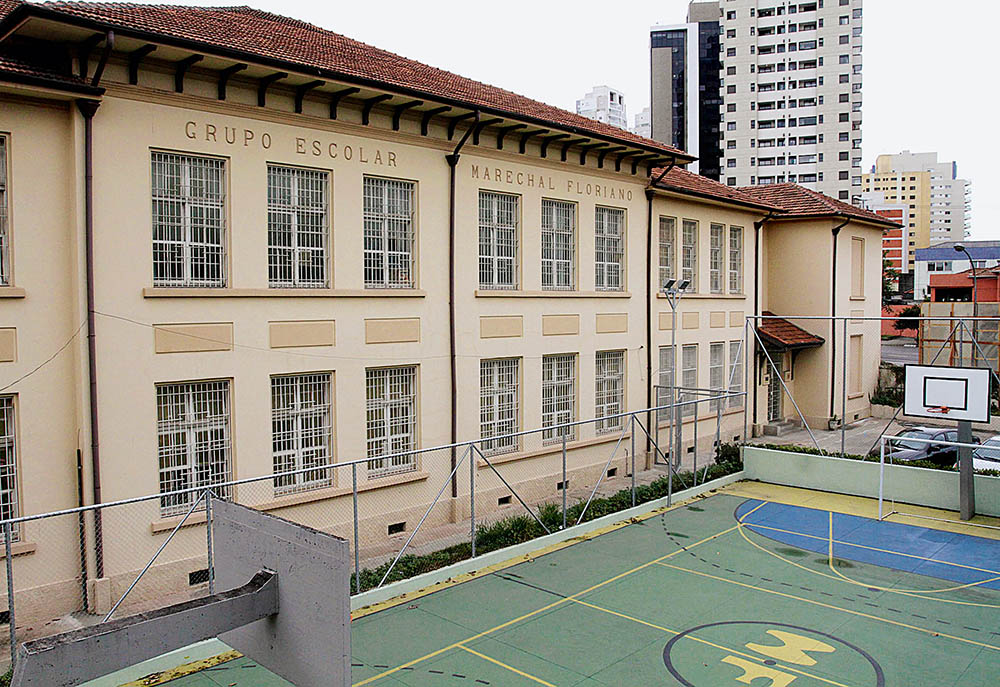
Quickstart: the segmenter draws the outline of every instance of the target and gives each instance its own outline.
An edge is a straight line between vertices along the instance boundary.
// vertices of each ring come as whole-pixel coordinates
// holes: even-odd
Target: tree
[[[899,272],[892,268],[891,264],[887,259],[883,259],[882,286],[882,304],[883,308],[888,305],[893,297],[898,295],[899,283]]]
[[[916,331],[919,326],[919,320],[910,318],[921,317],[921,308],[917,305],[912,305],[905,308],[898,313],[893,325],[896,330],[902,334],[916,335]]]

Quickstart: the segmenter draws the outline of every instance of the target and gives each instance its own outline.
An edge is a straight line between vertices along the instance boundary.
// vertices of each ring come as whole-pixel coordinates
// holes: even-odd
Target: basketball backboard
[[[905,365],[904,415],[957,421],[988,422],[990,418],[990,370],[983,368],[961,368],[942,366],[916,365]]]

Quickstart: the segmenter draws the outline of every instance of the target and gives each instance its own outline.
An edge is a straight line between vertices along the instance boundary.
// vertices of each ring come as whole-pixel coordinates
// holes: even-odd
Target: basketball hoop
[[[949,406],[944,405],[944,406],[931,407],[927,407],[925,410],[926,412],[931,413],[947,415],[950,410]]]

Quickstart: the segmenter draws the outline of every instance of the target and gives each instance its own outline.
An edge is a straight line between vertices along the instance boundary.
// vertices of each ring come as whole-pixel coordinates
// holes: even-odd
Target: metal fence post
[[[744,410],[743,413],[743,425],[742,444],[746,444],[748,440],[748,428],[750,397],[749,389],[751,382],[751,377],[749,371],[750,358],[748,354],[749,350],[749,332],[748,332],[750,321],[745,318],[744,333],[744,343],[742,352],[743,372],[742,389],[744,394],[743,401]],[[752,362],[756,372],[756,355]]]
[[[693,478],[694,486],[697,486],[697,464],[698,446],[699,402],[698,391],[695,394],[695,401],[693,405],[694,410],[693,427],[693,443],[692,447],[693,459]]]
[[[476,553],[476,527],[475,504],[475,486],[476,460],[475,453],[473,450],[473,444],[469,444],[469,464],[470,468],[469,472],[470,482],[470,530],[471,552],[471,557],[475,559]]]
[[[11,667],[15,667],[17,651],[14,595],[13,574],[13,568],[12,563],[13,557],[11,525],[9,521],[4,523],[4,532],[8,601],[8,616],[10,639]]]
[[[566,435],[563,433],[561,445],[562,475],[562,529],[566,529],[567,509],[567,442]]]
[[[843,321],[842,370],[842,395],[841,438],[841,457],[846,456],[846,417],[847,413],[846,409],[847,391],[848,369],[848,320],[846,317]]]
[[[634,414],[630,416],[631,426],[631,504],[634,508],[636,504],[636,476],[635,472],[636,468],[635,457],[635,417]]]
[[[353,510],[354,550],[355,584],[355,594],[360,593],[360,564],[359,541],[359,517],[358,498],[357,475],[357,463],[352,463],[352,488]]]
[[[208,585],[209,595],[214,595],[215,591],[215,578],[213,548],[212,515],[212,493],[210,489],[205,492],[206,532],[207,557],[208,579]]]

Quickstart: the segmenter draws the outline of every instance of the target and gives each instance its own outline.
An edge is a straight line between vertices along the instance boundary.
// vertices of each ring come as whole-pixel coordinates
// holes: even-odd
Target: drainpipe
[[[761,289],[759,281],[760,267],[760,242],[761,231],[766,222],[772,219],[777,215],[774,211],[770,211],[767,215],[760,220],[754,222],[754,317],[759,317],[761,313],[760,306],[760,293]],[[759,370],[755,353],[753,363],[754,376],[753,395],[753,426],[757,426],[759,374]],[[750,357],[748,350],[744,354],[744,360],[749,361]],[[759,328],[761,321],[755,318],[754,326]],[[747,340],[747,349],[751,341]],[[753,434],[752,427],[749,433]],[[754,346],[756,352],[756,344]]]
[[[646,276],[645,326],[646,334],[646,408],[653,408],[652,351],[652,313],[654,301],[652,285],[652,246],[653,224],[653,201],[655,194],[654,189],[676,165],[676,157],[671,157],[669,165],[652,181],[645,191],[647,203],[646,262],[645,268]],[[655,437],[652,413],[647,412],[647,431]],[[650,440],[647,437],[647,454]],[[659,287],[655,290],[659,292]]]
[[[456,218],[456,174],[461,150],[480,121],[480,113],[477,109],[474,114],[474,122],[465,132],[452,154],[444,156],[450,168],[449,243],[449,259],[448,264],[449,286],[449,340],[450,374],[450,443],[457,443],[457,387],[456,342],[455,289]],[[452,474],[451,485],[451,494],[453,498],[457,497],[458,491],[456,464],[456,450],[453,446],[450,451],[450,465]]]
[[[84,119],[85,197],[85,230],[88,370],[89,384],[88,400],[91,440],[91,468],[93,484],[93,504],[102,504],[100,465],[100,450],[98,412],[98,390],[96,356],[94,266],[93,171],[93,119],[101,103],[95,100],[79,99],[76,104]],[[94,511],[95,553],[95,571],[97,579],[104,578],[104,564],[102,514],[99,509]],[[105,47],[91,83],[94,88],[98,86],[105,67],[115,43],[114,32],[108,31],[105,38]]]
[[[850,218],[845,218],[843,222],[832,228],[833,242],[831,280],[831,317],[835,317],[837,308],[837,283],[838,237],[841,229],[850,222]],[[835,408],[835,399],[836,349],[836,334],[835,321],[831,319],[830,339],[831,343],[831,361],[830,365],[831,373],[829,412],[830,417],[833,417]],[[845,340],[844,345],[848,345]]]

